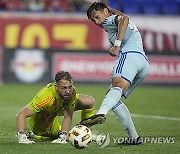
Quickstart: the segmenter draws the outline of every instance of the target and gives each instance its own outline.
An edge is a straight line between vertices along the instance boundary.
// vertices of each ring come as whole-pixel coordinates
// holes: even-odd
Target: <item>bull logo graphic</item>
[[[47,66],[44,53],[40,50],[23,50],[21,49],[16,51],[15,56],[11,64],[12,64],[11,68],[12,68],[14,72],[16,77],[21,81],[28,83],[36,82],[37,81],[42,78],[42,77],[46,70]]]

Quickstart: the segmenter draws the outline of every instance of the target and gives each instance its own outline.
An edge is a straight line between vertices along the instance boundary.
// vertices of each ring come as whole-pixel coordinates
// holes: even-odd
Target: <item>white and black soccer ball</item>
[[[74,127],[70,130],[69,135],[69,141],[71,142],[72,146],[74,146],[76,148],[84,148],[88,146],[89,146],[89,145],[92,141],[92,135],[91,130],[87,127],[83,125],[78,125]]]

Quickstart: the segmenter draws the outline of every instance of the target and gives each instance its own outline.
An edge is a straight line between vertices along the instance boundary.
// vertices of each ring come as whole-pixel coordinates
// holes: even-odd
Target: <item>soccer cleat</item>
[[[138,145],[143,143],[143,141],[141,137],[140,136],[135,139],[131,138],[127,138],[120,144],[125,145]]]
[[[90,127],[97,124],[103,124],[105,122],[106,118],[104,114],[98,114],[94,115],[86,119],[84,119],[77,124],[88,126],[86,127]]]

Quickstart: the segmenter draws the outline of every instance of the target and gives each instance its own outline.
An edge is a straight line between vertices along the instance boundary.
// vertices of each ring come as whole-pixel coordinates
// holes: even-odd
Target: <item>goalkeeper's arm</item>
[[[52,143],[67,143],[68,134],[72,121],[73,116],[74,108],[70,109],[66,109],[64,113],[64,119],[62,125],[61,131],[58,132],[58,139],[53,140]]]
[[[26,134],[24,133],[26,125],[25,127],[25,124],[26,118],[31,116],[35,113],[27,106],[25,106],[22,110],[17,113],[16,118],[16,122],[17,132],[18,142],[21,143],[30,144],[28,143],[32,143],[35,141],[32,141],[28,140]]]

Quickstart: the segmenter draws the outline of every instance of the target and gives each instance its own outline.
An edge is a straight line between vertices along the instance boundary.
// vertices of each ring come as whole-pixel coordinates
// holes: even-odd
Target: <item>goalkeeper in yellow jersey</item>
[[[94,108],[95,102],[94,97],[82,94],[77,94],[74,85],[73,87],[73,82],[72,77],[70,73],[65,71],[58,71],[55,76],[55,83],[50,83],[40,90],[36,96],[21,110],[17,113],[16,117],[17,135],[19,143],[30,144],[35,142],[29,139],[25,133],[25,121],[29,116],[29,123],[32,131],[35,135],[43,137],[49,137],[53,139],[52,143],[66,143],[68,132],[71,126],[73,114],[74,110],[81,110],[81,119],[88,118],[94,114]],[[64,116],[63,120],[62,125],[59,124],[59,116]]]

